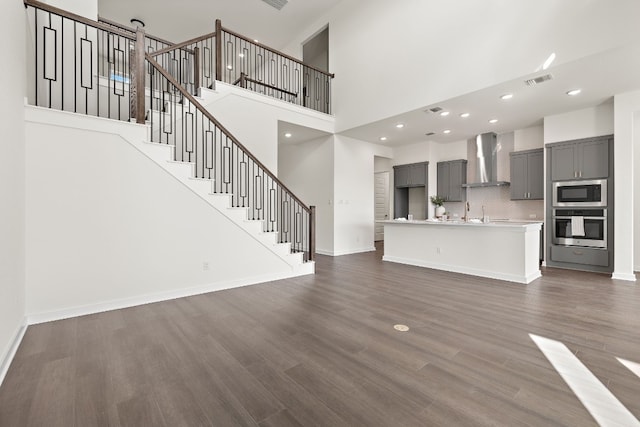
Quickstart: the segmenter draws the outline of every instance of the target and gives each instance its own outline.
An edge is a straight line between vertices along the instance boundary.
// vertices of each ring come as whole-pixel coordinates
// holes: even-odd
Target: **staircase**
[[[38,106],[106,118],[136,122],[147,127],[147,141],[127,141],[195,194],[290,266],[293,275],[314,273],[315,241],[315,208],[306,206],[201,105],[197,97],[200,86],[213,87],[216,79],[239,83],[241,87],[329,113],[329,81],[334,76],[305,65],[294,59],[223,28],[220,21],[216,21],[216,32],[181,43],[174,44],[110,22],[96,22],[33,0],[25,0],[34,43],[35,61],[35,81],[31,103]],[[287,75],[274,75],[277,71],[270,65],[279,54]],[[240,55],[222,56],[222,43],[229,53],[229,46]]]

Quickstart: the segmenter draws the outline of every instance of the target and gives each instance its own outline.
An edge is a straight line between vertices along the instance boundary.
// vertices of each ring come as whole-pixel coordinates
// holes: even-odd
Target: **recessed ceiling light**
[[[451,133],[451,130],[448,129],[443,131],[444,134],[448,134]]]
[[[470,113],[461,113],[460,116],[462,118],[466,118],[470,116]]]
[[[259,40],[256,39],[252,40],[256,43],[259,43]]]
[[[229,70],[232,70],[233,68],[233,67],[230,63],[229,66],[228,64],[226,68]]]
[[[396,123],[396,128],[400,129],[404,127],[405,125],[402,123],[398,123],[397,125]]]
[[[544,63],[542,67],[543,70],[546,70],[551,64],[555,59],[556,55],[555,53],[551,53],[551,54]]]
[[[505,95],[500,96],[500,99],[505,100],[511,99],[513,96],[513,94],[509,93],[507,94],[503,94]]]
[[[386,141],[387,139],[387,137],[383,137],[385,136],[381,137],[378,139],[381,141]]]
[[[567,95],[572,96],[579,95],[577,94],[581,93],[581,89],[574,89],[567,92],[566,93]]]
[[[290,133],[286,133],[283,135],[287,138],[291,138],[292,136],[292,134]]]
[[[244,53],[240,53],[239,56],[240,58],[244,58],[245,54],[244,56]]]
[[[443,111],[439,114],[444,117],[445,116],[447,116],[451,113],[448,111]]]
[[[497,123],[498,121],[498,119],[490,119],[488,122],[492,124]]]

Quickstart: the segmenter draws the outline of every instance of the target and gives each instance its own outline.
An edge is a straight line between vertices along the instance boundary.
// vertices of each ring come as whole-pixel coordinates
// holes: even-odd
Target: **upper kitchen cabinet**
[[[466,171],[467,161],[463,159],[437,163],[437,194],[442,197],[447,201],[456,202],[463,201],[463,192],[462,185],[466,183]]]
[[[419,163],[394,166],[394,183],[395,187],[416,187],[425,186],[427,181],[427,168],[428,162]]]
[[[542,200],[544,196],[544,160],[543,149],[536,149],[510,153],[511,184],[510,186],[511,200]]]
[[[551,148],[551,180],[556,181],[579,179],[607,178],[609,174],[609,144],[613,137],[609,136],[579,141],[573,141],[564,143],[554,144]]]

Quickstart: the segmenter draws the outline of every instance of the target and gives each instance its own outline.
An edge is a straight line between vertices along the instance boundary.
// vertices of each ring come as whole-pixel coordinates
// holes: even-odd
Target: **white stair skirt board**
[[[1,386],[18,349],[21,343],[27,328],[26,319],[25,319],[20,327],[16,331],[11,345],[8,349],[6,354],[1,357],[0,361],[0,386]]]
[[[531,338],[585,407],[598,423],[602,427],[615,426],[638,427],[640,423],[633,415],[567,347],[561,342],[530,334]]]

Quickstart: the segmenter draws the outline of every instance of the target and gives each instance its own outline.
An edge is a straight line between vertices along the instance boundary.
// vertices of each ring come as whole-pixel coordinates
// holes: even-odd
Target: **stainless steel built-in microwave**
[[[558,207],[603,207],[607,206],[607,179],[601,179],[599,180],[567,181],[553,183],[553,206]]]

